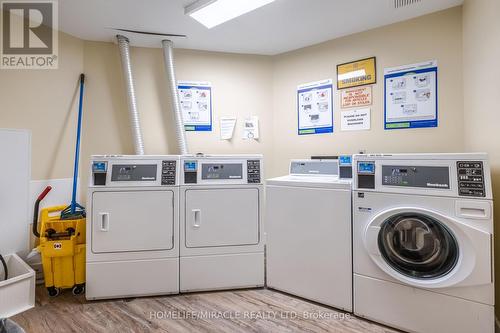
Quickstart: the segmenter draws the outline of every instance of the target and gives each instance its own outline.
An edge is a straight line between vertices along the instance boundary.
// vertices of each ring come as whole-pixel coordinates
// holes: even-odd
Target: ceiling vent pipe
[[[122,69],[125,81],[127,92],[127,99],[132,132],[134,143],[135,155],[144,155],[144,148],[143,139],[141,131],[136,99],[135,92],[134,82],[132,74],[130,57],[129,42],[128,38],[122,35],[117,35],[116,37],[118,42],[121,58]]]
[[[176,126],[177,142],[179,148],[180,154],[184,155],[188,155],[188,149],[187,145],[185,132],[179,99],[179,95],[177,87],[177,83],[175,75],[175,69],[173,55],[173,42],[169,40],[162,40],[163,53],[168,82],[170,88],[172,99],[172,106],[173,108]]]

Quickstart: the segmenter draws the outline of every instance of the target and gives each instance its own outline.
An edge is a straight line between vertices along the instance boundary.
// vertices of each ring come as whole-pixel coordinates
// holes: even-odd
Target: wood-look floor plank
[[[167,333],[219,332],[242,333],[253,332],[258,333],[265,332],[292,333],[296,332],[371,333],[392,333],[396,331],[339,311],[268,289],[240,290],[198,293],[158,297],[97,301],[89,302],[82,296],[74,297],[69,290],[56,298],[48,298],[44,288],[37,288],[36,297],[36,307],[12,318],[29,333],[78,333],[82,332],[95,333],[107,332],[128,333],[150,332]],[[177,318],[165,318],[176,314]]]

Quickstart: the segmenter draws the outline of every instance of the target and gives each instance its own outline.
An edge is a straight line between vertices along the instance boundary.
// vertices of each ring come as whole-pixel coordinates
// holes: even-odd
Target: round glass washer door
[[[389,266],[401,274],[408,277],[424,280],[440,278],[446,275],[456,266],[459,255],[459,249],[457,241],[451,232],[445,225],[434,218],[421,213],[410,212],[406,213],[400,213],[387,218],[381,225],[380,231],[378,235],[378,247],[382,256]]]

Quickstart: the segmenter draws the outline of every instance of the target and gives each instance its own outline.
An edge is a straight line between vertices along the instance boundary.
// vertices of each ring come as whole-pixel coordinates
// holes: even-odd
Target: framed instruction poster
[[[384,69],[384,83],[385,101],[384,105],[385,129],[421,128],[426,127],[438,127],[438,120],[437,60],[426,62]]]
[[[211,85],[209,82],[179,81],[178,84],[179,99],[183,116],[184,127],[186,131],[212,131],[212,106]]]
[[[321,81],[313,82],[300,85],[297,88],[298,123],[298,135],[329,133],[333,132],[333,90],[332,79],[329,79]]]

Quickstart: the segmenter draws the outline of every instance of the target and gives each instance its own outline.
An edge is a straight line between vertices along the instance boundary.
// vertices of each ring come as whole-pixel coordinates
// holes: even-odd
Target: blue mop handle
[[[76,201],[77,183],[79,163],[80,142],[81,132],[82,113],[83,107],[83,101],[84,83],[85,75],[82,73],[80,76],[80,88],[79,105],[78,118],[77,133],[75,154],[74,169],[73,182],[73,186],[71,206],[71,213],[75,213],[77,204]]]

